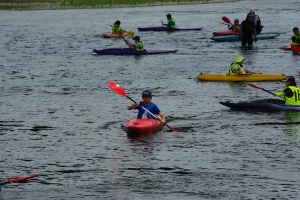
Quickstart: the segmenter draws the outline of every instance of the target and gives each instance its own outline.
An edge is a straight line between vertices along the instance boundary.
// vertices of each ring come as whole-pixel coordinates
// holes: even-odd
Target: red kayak
[[[225,30],[226,31],[221,31],[213,32],[213,35],[216,36],[222,36],[235,35],[239,35],[239,31]]]
[[[153,119],[144,119],[146,118],[141,119],[133,118],[127,123],[126,128],[126,132],[129,134],[136,134],[151,133],[159,131],[163,128],[165,124],[160,121],[161,120]]]
[[[280,49],[288,51],[294,51],[300,53],[300,46],[298,46],[291,44],[291,46],[289,47],[284,46],[280,47]]]
[[[103,36],[105,38],[121,38],[122,35],[122,37],[128,37],[129,36],[128,32],[124,32],[121,36],[119,35],[118,34],[108,33],[104,33]]]
[[[291,49],[296,52],[300,53],[300,46],[298,46],[291,44]]]

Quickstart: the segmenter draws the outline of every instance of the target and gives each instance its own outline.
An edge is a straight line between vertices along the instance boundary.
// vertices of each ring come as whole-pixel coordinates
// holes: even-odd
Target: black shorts
[[[247,42],[248,44],[249,45],[253,45],[253,42],[252,35],[243,35],[242,38],[242,46],[246,46]]]

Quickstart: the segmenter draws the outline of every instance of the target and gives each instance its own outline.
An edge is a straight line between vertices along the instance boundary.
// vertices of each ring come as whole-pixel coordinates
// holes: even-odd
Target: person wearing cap
[[[162,21],[162,25],[167,27],[170,28],[176,28],[176,24],[174,19],[172,18],[171,14],[167,14],[166,16],[168,21],[167,20],[167,24],[164,24]]]
[[[157,105],[152,102],[151,103],[152,97],[151,91],[147,90],[144,90],[142,93],[142,97],[143,101],[139,102],[138,100],[135,104],[130,105],[127,110],[138,109],[138,113],[137,118],[141,119],[142,118],[156,119],[153,116],[142,108],[143,107],[153,114],[155,115],[159,115],[161,118],[161,120],[164,124],[166,120],[164,115],[157,106]]]
[[[294,35],[292,36],[291,41],[292,39],[292,44],[298,46],[300,46],[300,39],[299,28],[298,27],[294,27],[293,30]]]
[[[257,34],[260,34],[262,30],[263,26],[261,25],[261,21],[259,16],[257,15],[255,15],[255,11],[252,9],[251,8],[250,13],[252,13],[254,17],[253,18],[254,23],[256,28]]]
[[[228,25],[228,29],[231,30],[235,32],[239,32],[240,26],[239,21],[240,20],[236,19],[235,18],[234,23],[233,25],[229,24]]]
[[[257,35],[255,25],[253,21],[253,17],[254,17],[252,13],[248,13],[245,20],[241,23],[239,35],[240,36],[239,39],[241,40],[242,46],[242,47],[246,47],[247,43],[248,44],[248,48],[252,49],[253,43],[252,35],[254,35],[254,40],[256,43],[257,39]]]
[[[288,76],[287,79],[284,80],[286,87],[282,92],[272,92],[273,95],[278,97],[282,97],[283,96],[285,100],[285,105],[300,106],[300,89],[296,86],[296,82],[294,77],[292,76]]]
[[[123,32],[127,32],[125,31],[123,31],[121,26],[120,25],[121,23],[118,19],[114,24],[114,26],[112,28],[112,33],[115,34],[121,35]]]
[[[253,72],[250,72],[250,71],[243,68],[243,62],[246,58],[243,57],[239,55],[240,56],[237,56],[235,60],[231,65],[229,71],[229,73],[227,74],[231,75],[248,74],[253,74]]]
[[[132,43],[127,42],[128,45],[136,51],[144,51],[144,47],[142,42],[140,41],[140,37],[138,36],[136,36],[132,39],[136,42],[132,44]]]

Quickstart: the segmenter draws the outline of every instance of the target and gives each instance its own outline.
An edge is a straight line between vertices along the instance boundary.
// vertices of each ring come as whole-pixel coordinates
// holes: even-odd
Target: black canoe
[[[300,112],[300,106],[289,106],[284,104],[284,100],[276,99],[258,99],[260,100],[246,101],[242,101],[235,103],[231,102],[233,101],[220,102],[220,104],[221,104],[228,107],[232,109],[239,110],[252,110],[271,111],[291,111]]]

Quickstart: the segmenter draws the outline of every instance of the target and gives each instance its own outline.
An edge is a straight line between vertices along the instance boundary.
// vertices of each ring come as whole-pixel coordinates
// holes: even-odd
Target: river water
[[[48,199],[252,199],[299,199],[300,164],[300,117],[300,113],[277,112],[273,113],[233,111],[219,104],[219,101],[234,100],[232,101],[272,98],[270,94],[242,83],[198,82],[195,77],[200,73],[227,73],[230,64],[238,54],[246,57],[245,68],[255,72],[294,75],[299,83],[300,55],[287,51],[280,50],[279,46],[288,46],[291,42],[292,28],[299,25],[299,0],[265,0],[257,1],[247,0],[242,2],[226,3],[101,9],[26,11],[0,11],[1,41],[0,64],[1,69],[0,102],[1,114],[0,125],[1,180],[39,173],[43,175],[24,183],[14,183],[2,187],[0,199],[29,199],[33,200]],[[186,128],[187,132],[170,132],[167,127],[161,132],[133,138],[127,136],[123,128],[129,119],[136,116],[136,112],[125,109],[133,102],[109,90],[107,85],[112,80],[120,84],[131,98],[141,100],[141,91],[148,88],[153,94],[153,100],[166,116],[168,126]],[[277,39],[257,41],[253,50],[241,50],[239,42],[215,42],[210,39],[213,31],[226,30],[226,26],[213,22],[226,16],[233,21],[236,17],[242,21],[250,9],[255,9],[262,21],[265,33],[281,33]],[[117,20],[121,20],[124,29],[130,29],[140,36],[146,49],[179,49],[175,54],[140,56],[96,56],[91,50],[113,47],[127,47],[122,39],[103,39],[101,33],[110,32],[110,27],[104,24],[112,24]],[[153,32],[139,32],[136,27],[159,26],[167,13],[171,13],[180,28],[203,27],[203,31],[165,33]],[[285,86],[280,82],[262,82],[257,84],[269,90],[281,91]]]

